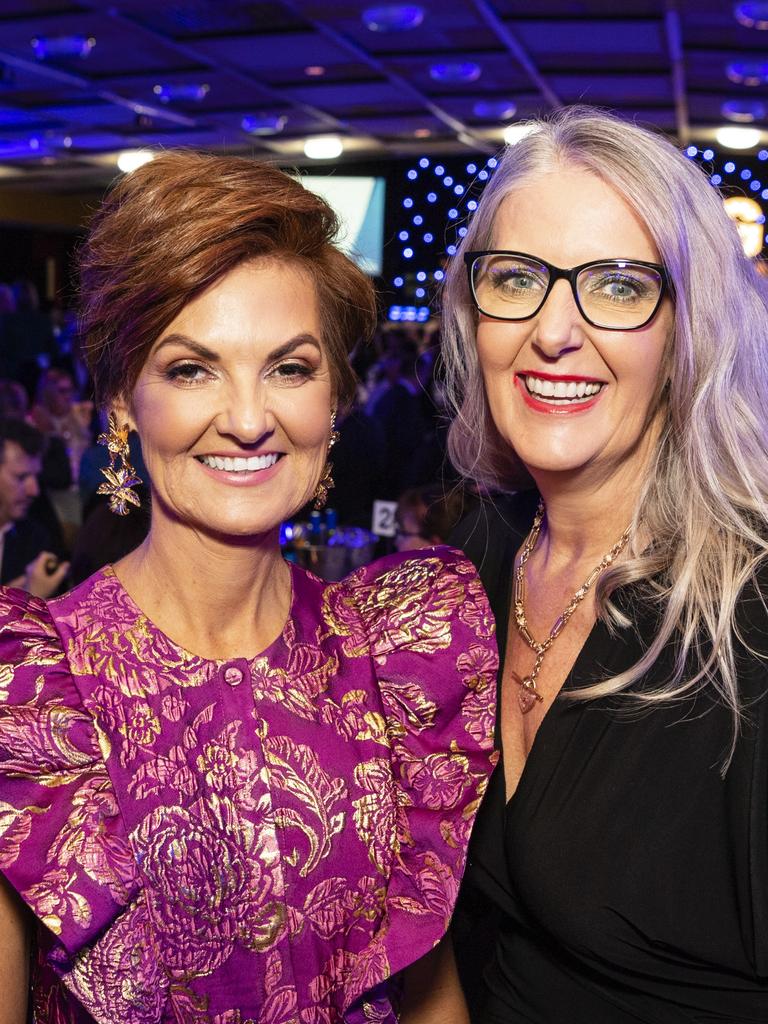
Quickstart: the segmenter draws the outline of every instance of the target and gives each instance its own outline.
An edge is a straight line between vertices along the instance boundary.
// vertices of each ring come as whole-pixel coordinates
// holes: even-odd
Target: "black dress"
[[[706,694],[632,715],[620,698],[575,704],[559,696],[542,722],[514,796],[506,806],[502,765],[495,772],[476,826],[454,936],[460,970],[476,1024],[638,1024],[768,1022],[768,700],[768,663],[745,651],[739,657],[739,680],[747,710],[733,760],[722,777],[731,738],[731,714]],[[478,565],[496,615],[503,660],[513,558],[531,524],[538,497],[530,492],[481,510],[462,525],[453,540]],[[634,587],[624,587],[613,595],[635,626],[612,637],[604,625],[596,623],[564,686],[564,692],[633,665],[654,634],[658,623]],[[768,652],[768,614],[753,592],[741,598],[738,613],[745,640],[763,654]],[[671,651],[639,685],[656,685],[670,673]]]

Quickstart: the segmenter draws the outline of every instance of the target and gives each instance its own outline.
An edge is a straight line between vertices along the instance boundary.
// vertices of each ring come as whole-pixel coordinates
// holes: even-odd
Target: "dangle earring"
[[[326,505],[329,490],[334,487],[334,481],[332,475],[333,466],[330,461],[326,461],[324,471],[313,496],[314,505],[314,509],[319,511]],[[329,439],[327,452],[329,452],[339,439],[339,434],[335,429],[336,411],[334,410],[331,415],[331,433]]]
[[[107,432],[98,436],[98,443],[107,447],[111,465],[100,469],[107,481],[98,487],[97,494],[109,495],[109,511],[119,515],[128,515],[130,506],[140,507],[140,498],[131,488],[142,482],[130,462],[130,454],[128,441],[129,429],[127,425],[119,428],[115,414],[110,411]]]

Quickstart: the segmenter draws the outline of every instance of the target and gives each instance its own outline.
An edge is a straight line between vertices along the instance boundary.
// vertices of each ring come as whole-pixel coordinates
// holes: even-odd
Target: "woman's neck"
[[[546,566],[553,568],[598,563],[619,539],[631,522],[640,499],[643,477],[637,474],[636,468],[630,473],[620,468],[607,479],[586,481],[580,474],[544,473],[532,472],[546,508],[545,527],[538,545],[540,558]]]
[[[280,555],[278,527],[266,535],[239,541],[211,536],[160,516],[154,516],[152,529],[143,544],[114,566],[118,579],[141,609],[156,626],[187,650],[206,658],[217,659],[254,656],[270,644],[281,632],[289,612],[291,596],[290,570]]]

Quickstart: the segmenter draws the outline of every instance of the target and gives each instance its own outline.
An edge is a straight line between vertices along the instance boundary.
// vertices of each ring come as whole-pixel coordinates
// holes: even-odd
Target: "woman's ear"
[[[114,398],[108,408],[108,412],[114,414],[119,427],[128,426],[128,430],[136,430],[136,424],[133,415],[130,402],[125,395],[121,394]]]

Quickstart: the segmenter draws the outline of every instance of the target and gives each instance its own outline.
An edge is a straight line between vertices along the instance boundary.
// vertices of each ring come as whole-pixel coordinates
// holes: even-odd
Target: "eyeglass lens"
[[[611,261],[587,267],[577,275],[576,288],[578,301],[585,316],[596,325],[614,329],[630,329],[640,326],[650,319],[658,303],[662,287],[662,277],[656,269],[624,261]],[[543,302],[549,285],[550,273],[546,266],[530,258],[505,255],[491,255],[476,258],[472,267],[473,288],[478,306],[488,316],[511,320],[524,319],[535,314]]]

